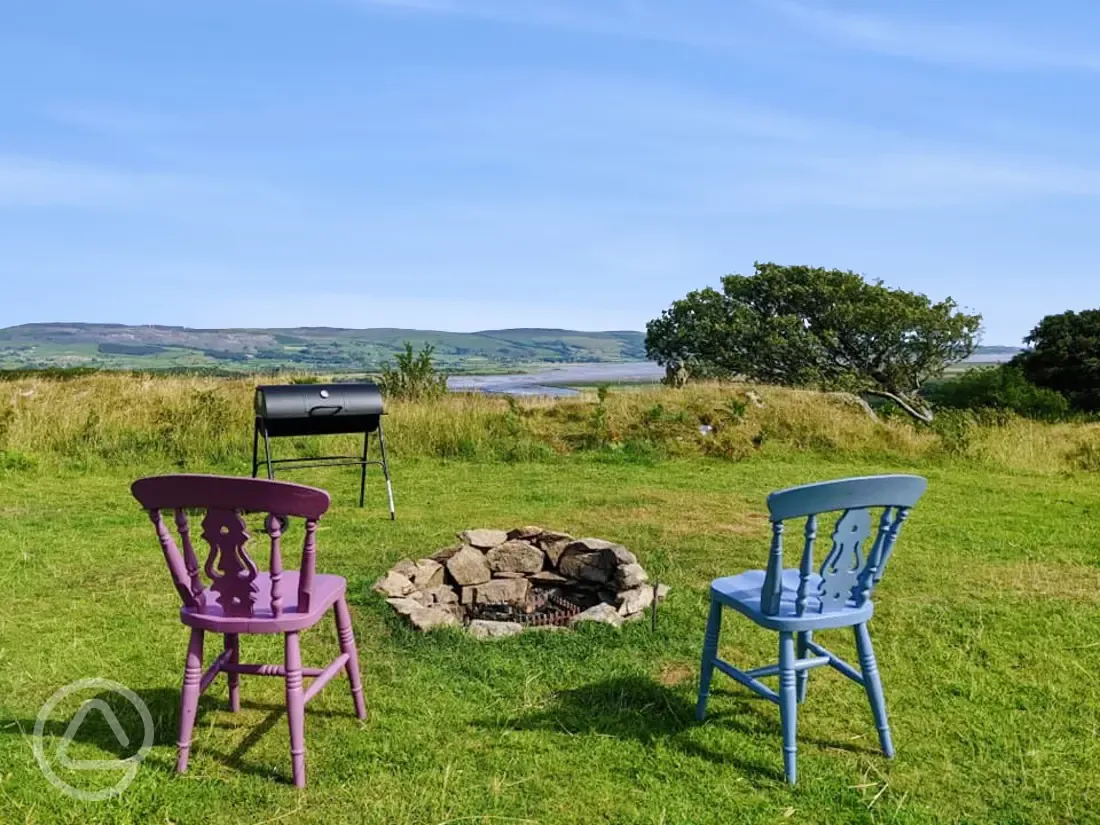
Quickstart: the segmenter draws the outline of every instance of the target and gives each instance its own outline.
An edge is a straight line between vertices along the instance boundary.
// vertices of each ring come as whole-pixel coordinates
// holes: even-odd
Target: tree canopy
[[[909,413],[927,422],[933,416],[918,394],[924,382],[941,376],[948,366],[971,355],[977,343],[982,316],[962,313],[950,297],[935,303],[925,295],[887,287],[851,271],[756,263],[754,275],[729,275],[722,278],[721,291],[707,288],[689,293],[647,325],[647,355],[667,367],[685,367],[693,377],[735,375],[760,382],[877,394],[893,399]]]
[[[1076,409],[1088,412],[1100,412],[1100,309],[1077,312],[1071,311],[1044,317],[1024,341],[1032,348],[1020,354],[1013,361],[1033,384],[1063,393]]]

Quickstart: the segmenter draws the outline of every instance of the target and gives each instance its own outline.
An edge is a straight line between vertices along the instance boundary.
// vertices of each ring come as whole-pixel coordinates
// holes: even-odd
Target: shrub
[[[1055,421],[1065,418],[1070,409],[1069,401],[1060,393],[1031,383],[1017,366],[1005,364],[993,367],[971,369],[956,379],[943,382],[928,389],[925,396],[938,408],[958,410],[999,410],[1038,420]]]
[[[384,395],[395,398],[416,399],[442,396],[447,390],[447,376],[436,370],[433,361],[434,347],[426,344],[419,353],[415,352],[411,343],[406,341],[404,345],[404,351],[397,354],[395,368],[388,365],[383,366],[379,384]]]

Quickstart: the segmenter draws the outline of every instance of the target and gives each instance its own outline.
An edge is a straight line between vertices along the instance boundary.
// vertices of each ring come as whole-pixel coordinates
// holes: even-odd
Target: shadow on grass
[[[724,765],[761,780],[782,784],[783,778],[778,762],[782,740],[778,709],[764,699],[717,690],[712,696],[705,725],[695,720],[695,699],[645,676],[625,676],[560,692],[546,709],[511,720],[486,720],[474,724],[486,728],[506,727],[513,730],[554,732],[573,736],[594,735],[636,741],[648,748],[658,742],[691,756]],[[700,734],[692,735],[691,731],[717,725],[751,738],[775,737],[776,766],[749,760],[732,749],[717,750],[700,743]],[[800,735],[798,743],[860,754],[878,753],[876,749],[839,741],[828,741]]]
[[[258,742],[281,722],[285,728],[286,707],[280,704],[260,703],[241,698],[241,711],[267,712],[260,722],[252,724],[229,712],[226,698],[207,694],[200,697],[194,736],[199,739],[201,729],[212,727],[227,730],[248,730],[247,734],[228,755],[213,749],[206,743],[199,747],[192,745],[192,761],[199,753],[217,760],[238,772],[272,778],[273,766],[249,763],[245,757]],[[102,712],[89,712],[71,735],[71,742],[93,746],[119,760],[134,756],[144,739],[142,719],[128,700],[110,690],[85,698],[85,702],[104,703],[112,710],[128,741],[122,742]],[[154,688],[133,691],[148,709],[154,726],[153,748],[142,764],[167,772],[175,771],[175,752],[179,718],[179,688]],[[46,754],[56,751],[62,739],[70,734],[69,727],[76,712],[74,707],[67,718],[57,711],[42,726]],[[0,727],[0,732],[29,737],[34,735],[36,719],[22,719]],[[347,712],[307,708],[306,724],[311,717],[345,718],[358,724],[349,695]],[[278,780],[291,783],[289,749],[284,769],[279,771]],[[246,680],[242,679],[242,694],[246,689]]]
[[[625,676],[557,693],[551,706],[541,711],[507,721],[484,721],[476,724],[482,727],[506,727],[514,730],[551,732],[570,735],[596,735],[636,741],[648,748],[658,742],[693,756],[732,767],[742,773],[771,782],[780,783],[784,777],[774,767],[745,759],[734,752],[721,752],[704,746],[687,735],[692,729],[702,727],[694,718],[695,704],[680,693],[649,678],[638,676]]]

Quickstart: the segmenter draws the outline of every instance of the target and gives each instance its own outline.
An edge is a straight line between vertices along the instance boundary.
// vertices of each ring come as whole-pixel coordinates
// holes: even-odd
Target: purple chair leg
[[[298,632],[287,632],[285,638],[286,702],[287,706],[293,779],[294,786],[305,787],[306,781],[304,729],[304,700],[302,667]]]
[[[227,673],[228,678],[229,698],[229,708],[232,713],[240,711],[239,686],[239,673]],[[224,649],[232,652],[228,662],[235,665],[240,663],[240,648],[239,635],[226,633],[224,637]]]
[[[367,715],[360,673],[357,650],[351,623],[350,613],[345,599],[341,598],[334,606],[335,618],[341,652],[348,655],[348,660],[345,668],[350,683],[352,696],[356,714],[359,719],[365,719]]]
[[[200,692],[200,682],[202,674],[204,631],[192,628],[186,660],[183,683],[181,692],[178,743],[177,773],[185,773],[187,769],[194,725]]]

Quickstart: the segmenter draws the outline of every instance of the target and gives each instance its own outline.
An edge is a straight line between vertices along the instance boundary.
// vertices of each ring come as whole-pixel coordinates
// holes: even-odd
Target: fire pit
[[[668,587],[653,584],[633,553],[620,544],[596,538],[575,538],[567,534],[535,527],[523,527],[508,531],[475,528],[459,534],[460,543],[416,561],[403,559],[375,584],[374,589],[386,596],[391,607],[421,631],[447,626],[462,626],[479,638],[513,635],[529,628],[561,628],[589,620],[619,626],[625,621],[641,618],[652,605],[666,596]]]

